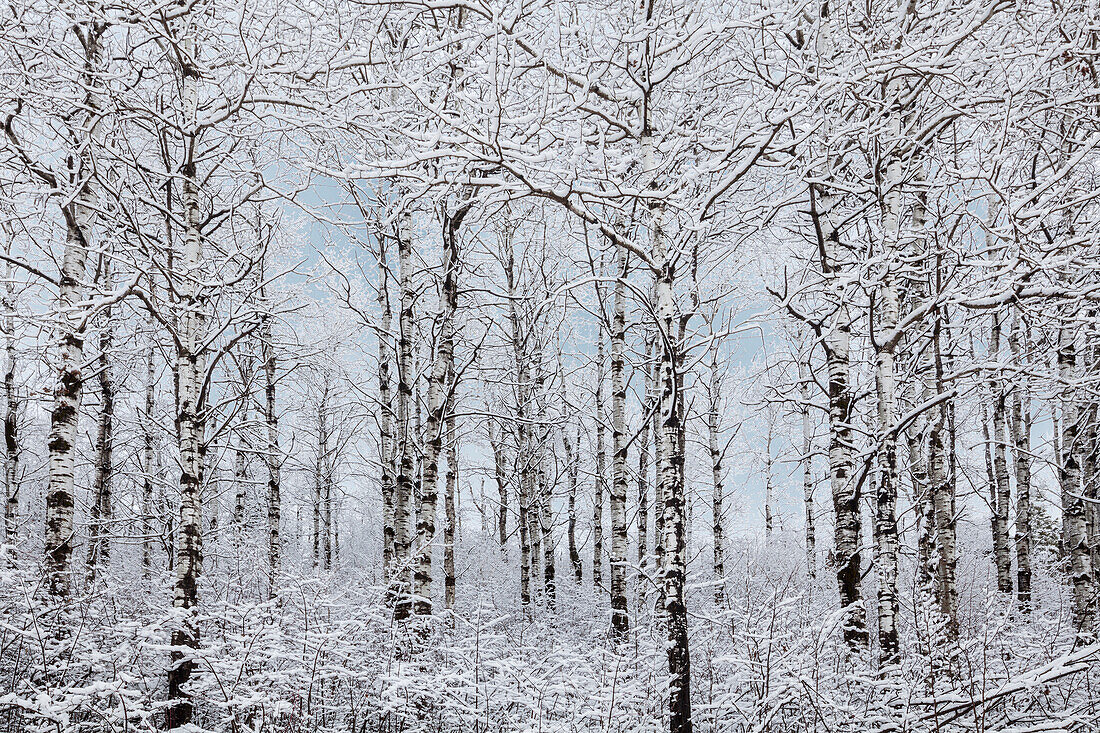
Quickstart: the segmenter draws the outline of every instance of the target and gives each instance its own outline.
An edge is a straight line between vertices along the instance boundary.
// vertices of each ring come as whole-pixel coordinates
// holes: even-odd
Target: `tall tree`
[[[264,261],[261,255],[259,274],[260,285],[258,291],[262,310],[259,319],[259,335],[264,383],[263,419],[266,427],[264,459],[267,475],[267,545],[269,584],[269,595],[275,595],[282,564],[281,515],[282,505],[280,472],[281,460],[279,438],[278,416],[276,410],[276,378],[277,360],[272,323],[273,316],[271,303],[266,294],[264,276]]]
[[[87,569],[89,584],[96,580],[99,569],[109,566],[110,550],[110,534],[113,516],[112,488],[114,469],[113,457],[114,435],[115,391],[111,367],[115,323],[111,317],[111,306],[107,305],[101,313],[102,321],[99,334],[97,363],[99,395],[100,400],[95,447],[95,469],[88,527]],[[104,257],[100,263],[99,276],[110,288],[110,257]]]
[[[1027,374],[1022,368],[1024,328],[1018,313],[1014,309],[1009,336],[1009,345],[1014,366],[1019,370],[1011,396],[1011,432],[1017,495],[1015,525],[1015,545],[1017,565],[1017,600],[1024,612],[1030,610],[1032,577],[1031,562],[1032,525],[1031,516],[1031,414],[1030,393]]]
[[[412,336],[414,311],[414,285],[413,281],[411,213],[402,209],[396,221],[399,268],[399,315],[397,353],[396,443],[395,450],[397,466],[394,503],[394,570],[391,576],[391,595],[395,603],[395,618],[402,620],[411,614],[411,553],[413,539],[410,524],[413,518],[413,494],[415,477],[414,442],[412,411],[416,409],[413,399],[413,381]]]
[[[13,283],[13,266],[9,263],[6,269],[6,276],[3,290],[0,294],[0,323],[4,336],[5,368],[3,378],[4,401],[3,409],[4,475],[3,545],[7,546],[7,560],[15,559],[15,548],[18,541],[18,529],[21,474],[20,470],[19,413],[19,398],[15,386],[17,365],[15,320],[13,316],[16,306],[16,300]],[[9,257],[11,244],[10,237],[7,246]]]
[[[709,370],[707,426],[709,460],[712,483],[712,520],[713,568],[715,579],[715,602],[720,605],[725,600],[724,510],[722,451],[719,446],[719,425],[721,402],[721,387],[722,381],[719,366],[717,342],[711,349]]]
[[[595,411],[595,460],[592,531],[593,535],[593,567],[592,576],[594,588],[601,589],[603,585],[603,530],[604,502],[606,479],[606,455],[604,409],[604,392],[606,351],[603,337],[604,329],[602,319],[597,328],[596,362],[596,378],[594,407]],[[597,300],[602,298],[601,290],[597,287]]]
[[[454,322],[458,299],[459,233],[463,221],[470,208],[470,202],[465,202],[453,212],[445,210],[443,217],[442,283],[438,310],[440,337],[428,383],[428,408],[420,504],[417,517],[417,557],[414,578],[415,612],[421,616],[432,613],[431,587],[432,577],[432,546],[435,539],[435,520],[438,499],[437,486],[439,457],[442,449],[448,409],[450,404],[448,376],[454,372]]]
[[[626,393],[625,364],[625,336],[626,332],[625,301],[626,280],[628,273],[627,251],[619,249],[613,298],[613,313],[610,332],[611,404],[612,443],[613,455],[610,499],[611,521],[610,585],[611,605],[611,623],[614,633],[623,634],[629,630],[628,604],[626,587],[627,523],[626,509],[628,488],[626,466],[628,445],[625,413]]]
[[[992,436],[989,435],[989,424],[983,413],[983,428],[986,432],[986,441],[991,444],[987,451],[992,450],[991,520],[998,589],[1002,592],[1011,594],[1013,590],[1009,531],[1010,486],[1007,459],[1006,442],[1008,438],[1007,422],[1007,409],[1008,399],[1003,381],[995,368],[989,379],[990,393],[993,405],[992,416]],[[1000,359],[1002,329],[1000,314],[993,313],[989,348],[991,359],[995,362]]]
[[[817,565],[816,550],[816,517],[814,493],[815,487],[813,476],[813,431],[810,413],[811,403],[811,381],[806,361],[809,357],[808,353],[805,360],[800,360],[799,365],[800,412],[802,433],[802,454],[801,461],[803,473],[803,494],[805,531],[805,548],[808,578],[812,579],[816,578]]]
[[[175,288],[179,301],[175,363],[177,390],[176,429],[178,438],[180,467],[180,503],[178,517],[173,605],[182,612],[180,624],[172,631],[172,664],[168,676],[168,697],[167,728],[184,727],[192,721],[193,705],[187,686],[196,665],[193,655],[199,644],[199,630],[196,618],[199,597],[198,586],[203,560],[202,532],[203,522],[202,484],[206,459],[206,391],[208,294],[200,280],[204,263],[203,219],[200,201],[201,178],[198,168],[197,152],[201,137],[197,123],[201,72],[198,67],[198,46],[194,30],[183,27],[176,47],[179,92],[184,122],[183,158],[179,165],[180,201],[184,231],[180,264],[182,274]]]
[[[90,315],[85,302],[85,280],[88,257],[95,244],[100,198],[94,153],[101,147],[108,123],[104,72],[107,58],[106,41],[107,21],[91,14],[68,27],[76,37],[82,57],[67,65],[78,70],[74,83],[81,93],[65,116],[65,143],[64,169],[54,170],[32,156],[15,126],[17,114],[7,114],[4,123],[5,137],[25,169],[55,192],[65,229],[65,240],[57,286],[57,314],[56,339],[59,345],[57,371],[47,443],[49,460],[44,551],[49,590],[54,596],[67,597],[71,592],[71,561],[74,533],[74,474],[77,422],[82,400],[84,339]]]

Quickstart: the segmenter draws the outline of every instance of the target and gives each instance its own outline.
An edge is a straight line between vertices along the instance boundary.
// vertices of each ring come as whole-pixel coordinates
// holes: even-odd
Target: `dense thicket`
[[[22,0],[0,8],[0,335],[3,341],[4,516],[0,563],[0,729],[11,731],[950,731],[1090,730],[1100,724],[1100,473],[1099,19],[1093,6],[966,0],[874,4],[648,0],[633,2],[199,0],[167,3]]]

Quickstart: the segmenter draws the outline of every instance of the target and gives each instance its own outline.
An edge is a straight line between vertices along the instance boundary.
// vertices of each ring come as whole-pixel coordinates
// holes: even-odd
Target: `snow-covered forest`
[[[4,504],[0,553],[0,732],[640,733],[1077,732],[1100,730],[1100,14],[1097,3],[972,0],[15,0],[0,7],[0,356]]]

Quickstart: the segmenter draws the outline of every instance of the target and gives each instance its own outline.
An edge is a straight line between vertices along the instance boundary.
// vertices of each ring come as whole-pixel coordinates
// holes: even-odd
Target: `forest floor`
[[[632,733],[661,730],[666,683],[663,629],[652,613],[653,588],[645,608],[633,607],[631,632],[622,640],[611,640],[606,596],[587,581],[576,584],[565,562],[558,569],[559,587],[553,611],[542,594],[527,614],[519,606],[514,567],[490,541],[478,539],[461,547],[457,608],[430,618],[396,624],[376,576],[348,565],[330,573],[286,575],[279,596],[267,601],[258,558],[210,560],[201,616],[202,638],[194,687],[199,731],[366,732],[594,731]],[[909,584],[902,603],[903,664],[883,671],[843,648],[833,585],[827,567],[809,582],[795,538],[779,538],[767,547],[755,542],[732,547],[724,598],[716,603],[714,582],[699,577],[690,590],[693,719],[696,731],[867,731],[871,730],[1086,731],[1100,724],[1100,665],[1097,648],[1075,644],[1066,593],[1049,562],[1036,577],[1036,609],[1025,615],[991,589],[990,570],[982,560],[960,565],[960,639],[946,643],[932,613],[922,613]],[[10,570],[0,575],[0,731],[152,731],[163,717],[170,630],[176,621],[168,602],[168,573],[146,580],[120,573],[73,600],[63,612],[42,603],[30,570]],[[872,572],[865,581],[865,595],[874,598]],[[640,589],[635,572],[631,596]]]

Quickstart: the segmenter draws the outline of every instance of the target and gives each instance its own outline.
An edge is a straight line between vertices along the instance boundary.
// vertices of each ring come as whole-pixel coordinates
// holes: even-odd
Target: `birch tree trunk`
[[[281,458],[279,452],[278,427],[278,416],[276,410],[276,355],[271,323],[272,317],[271,308],[261,283],[259,295],[264,306],[259,325],[260,344],[264,375],[264,420],[266,427],[265,463],[267,471],[267,516],[269,596],[275,596],[282,560],[281,533],[281,491],[280,472]],[[263,284],[262,262],[260,279]]]
[[[583,566],[576,540],[576,527],[577,523],[576,498],[579,468],[579,457],[577,447],[570,437],[568,426],[562,428],[562,438],[566,464],[566,471],[568,511],[568,548],[570,560],[573,570],[575,582],[579,584],[583,581]],[[579,444],[579,431],[576,443]]]
[[[852,396],[850,384],[850,360],[849,349],[851,321],[847,305],[847,292],[840,278],[839,261],[840,247],[839,232],[834,222],[833,208],[838,204],[837,196],[816,184],[811,186],[811,216],[820,240],[819,247],[822,254],[822,271],[829,286],[836,309],[824,342],[829,381],[828,390],[830,437],[829,446],[829,474],[836,522],[834,554],[841,608],[845,609],[844,637],[849,646],[858,651],[869,644],[862,598],[860,492],[852,476]]]
[[[773,510],[774,498],[772,449],[774,422],[775,418],[770,408],[766,412],[768,421],[765,442],[764,470],[765,488],[764,508],[765,536],[769,542],[772,538],[774,531],[774,519]]]
[[[896,389],[893,346],[892,342],[899,318],[898,298],[893,273],[887,272],[879,288],[879,343],[877,348],[876,385],[878,392],[878,482],[875,506],[876,511],[874,528],[878,582],[878,638],[882,667],[892,666],[899,661],[899,648],[897,622],[899,605],[897,592],[898,572],[898,537],[896,511],[898,490],[897,439],[894,429],[897,416],[895,393]]]
[[[935,517],[937,561],[936,570],[936,596],[940,613],[944,620],[947,641],[956,641],[958,634],[957,607],[958,600],[956,576],[957,554],[954,479],[949,463],[951,459],[947,450],[953,450],[949,420],[949,410],[948,401],[940,402],[933,420],[929,438],[930,476]],[[933,329],[933,347],[935,362],[936,393],[941,396],[945,393],[942,340],[942,330],[944,319],[941,309],[937,309]]]
[[[1061,458],[1059,468],[1059,481],[1063,522],[1063,550],[1068,562],[1069,577],[1073,593],[1073,607],[1074,621],[1079,635],[1088,636],[1093,632],[1094,614],[1093,610],[1091,558],[1087,542],[1087,518],[1081,483],[1081,429],[1079,408],[1076,394],[1077,374],[1077,361],[1076,328],[1064,325],[1060,331],[1057,352],[1058,371],[1063,391],[1061,402]]]
[[[545,592],[544,548],[542,519],[547,491],[545,471],[545,444],[543,427],[537,424],[545,414],[542,398],[541,354],[536,321],[526,340],[529,374],[533,372],[529,390],[531,425],[528,431],[528,439],[530,447],[527,465],[531,473],[528,507],[531,575],[534,580],[534,595],[538,595],[540,587]]]
[[[690,681],[690,662],[688,642],[688,618],[685,595],[686,567],[684,472],[684,458],[681,452],[681,434],[684,428],[681,421],[678,371],[679,355],[674,336],[675,330],[674,268],[659,247],[656,259],[659,263],[657,312],[664,334],[660,370],[660,409],[662,428],[660,436],[662,461],[659,471],[659,479],[663,501],[663,530],[662,543],[664,550],[661,579],[664,591],[664,609],[668,635],[667,648],[670,682],[669,693],[670,733],[691,733]]]
[[[20,493],[20,475],[19,470],[20,452],[18,430],[18,397],[15,386],[17,362],[15,346],[15,331],[13,314],[16,306],[12,283],[12,268],[9,264],[0,307],[3,312],[2,323],[5,342],[5,368],[3,381],[4,395],[4,415],[3,419],[4,437],[4,503],[3,534],[0,543],[6,546],[6,555],[9,560],[15,560],[17,542]]]
[[[637,560],[639,569],[638,588],[638,608],[644,608],[649,583],[648,566],[649,559],[648,540],[649,507],[648,503],[650,434],[653,420],[650,414],[654,409],[656,398],[653,371],[649,362],[654,358],[655,342],[651,328],[647,328],[645,337],[646,361],[644,368],[644,386],[645,392],[642,406],[641,423],[638,438],[637,515]]]
[[[380,434],[379,439],[380,481],[383,517],[382,558],[384,578],[391,578],[395,554],[395,486],[393,444],[393,402],[391,392],[390,366],[392,357],[389,339],[392,326],[392,311],[389,294],[389,270],[387,260],[387,234],[383,232],[378,235],[379,253],[378,263],[380,279],[377,298],[381,319],[378,335],[378,370],[380,410],[379,415]]]
[[[687,605],[685,596],[687,563],[684,454],[685,426],[682,419],[684,406],[679,343],[677,339],[677,314],[675,288],[675,268],[662,227],[660,206],[652,203],[648,211],[651,242],[652,267],[655,279],[655,313],[660,357],[657,363],[659,398],[659,428],[655,434],[658,456],[656,489],[662,517],[659,539],[661,549],[659,582],[667,636],[669,733],[691,733],[690,660]],[[647,114],[643,111],[642,158],[644,171],[651,182],[656,173],[654,141]],[[652,36],[647,40],[646,57],[651,65],[655,51]],[[652,14],[653,4],[647,2],[648,13]]]
[[[495,422],[489,421],[489,439],[494,459],[494,480],[497,487],[499,498],[497,521],[497,531],[499,543],[502,551],[506,550],[507,536],[507,520],[509,508],[506,471],[507,459],[504,446],[501,438],[496,437],[494,429]]]
[[[1014,311],[1009,336],[1009,344],[1014,366],[1020,370],[1016,378],[1016,384],[1011,394],[1011,428],[1017,496],[1015,530],[1015,543],[1017,566],[1017,600],[1025,614],[1031,607],[1031,564],[1030,560],[1032,531],[1031,522],[1031,411],[1028,378],[1022,368],[1023,362],[1021,331],[1018,314]]]
[[[1086,520],[1086,541],[1089,553],[1094,598],[1100,599],[1100,484],[1098,484],[1098,451],[1100,451],[1100,430],[1097,423],[1100,418],[1100,405],[1094,396],[1090,396],[1085,407],[1084,423],[1082,474],[1082,489],[1085,500]],[[1086,350],[1089,376],[1095,378],[1100,358],[1100,342],[1095,325],[1086,332],[1085,346]],[[1098,315],[1095,309],[1091,309],[1087,316],[1091,323],[1095,324]]]
[[[340,541],[340,534],[339,530],[340,524],[340,507],[342,502],[337,498],[333,499],[331,525],[332,551],[332,563],[339,564]],[[335,491],[337,485],[333,482],[330,482],[330,490]]]
[[[618,255],[617,276],[613,298],[613,313],[610,337],[611,345],[611,397],[613,457],[612,464],[612,480],[610,500],[611,518],[610,590],[611,600],[611,623],[614,634],[625,634],[629,628],[628,603],[626,586],[627,532],[626,504],[628,491],[626,467],[628,449],[625,418],[626,384],[624,369],[625,335],[625,283],[628,265],[626,251],[620,248]]]
[[[531,601],[531,576],[534,557],[531,545],[530,501],[534,493],[532,464],[533,456],[531,431],[527,423],[527,413],[530,397],[527,364],[527,339],[524,333],[518,308],[514,254],[509,239],[505,270],[506,282],[509,295],[509,311],[516,382],[516,448],[515,465],[518,476],[519,491],[518,502],[519,507],[518,526],[520,537],[521,555],[520,560],[521,604],[527,609]]]
[[[458,439],[455,414],[453,404],[448,413],[446,424],[447,459],[447,468],[445,476],[445,511],[446,521],[444,533],[445,606],[448,611],[453,611],[456,599],[455,545],[457,532],[457,497],[459,469],[458,458]],[[450,381],[450,391],[453,396],[457,387],[457,381],[452,370]]]
[[[724,531],[723,487],[722,478],[723,469],[721,464],[722,452],[719,446],[719,420],[721,380],[718,361],[718,348],[713,346],[710,365],[707,424],[708,430],[708,445],[712,482],[712,517],[713,569],[715,580],[714,598],[717,605],[724,604],[725,596]]]
[[[897,590],[898,576],[898,535],[896,511],[898,492],[897,437],[895,426],[897,419],[895,358],[900,312],[896,272],[899,246],[902,236],[902,181],[906,162],[897,154],[890,154],[886,165],[883,201],[883,251],[884,269],[872,303],[876,312],[870,315],[871,324],[878,319],[878,331],[873,341],[876,359],[878,484],[876,488],[874,534],[878,589],[878,638],[882,667],[890,667],[899,661],[897,619],[899,606]],[[891,107],[889,119],[892,132],[900,137],[904,123],[905,110],[901,99],[909,90],[900,79],[891,79],[886,86]]]
[[[800,407],[802,434],[803,495],[805,520],[805,548],[808,578],[815,579],[817,567],[816,558],[816,536],[814,486],[812,471],[813,441],[813,432],[810,413],[811,400],[809,368],[805,362],[799,362],[800,380]]]
[[[412,340],[414,296],[412,278],[412,263],[411,218],[408,212],[402,212],[397,224],[397,237],[399,268],[399,330],[397,356],[398,379],[396,440],[397,470],[394,507],[394,561],[396,568],[391,577],[391,595],[395,603],[395,619],[400,620],[407,618],[412,610],[409,596],[411,589],[411,540],[410,523],[412,515],[415,464],[412,428],[413,386]]]
[[[142,461],[142,564],[144,578],[149,578],[152,567],[153,514],[155,510],[154,481],[155,470],[154,455],[156,443],[155,432],[154,412],[156,405],[156,395],[155,346],[150,345],[146,353],[146,364],[144,404],[142,419],[143,456]]]
[[[1007,397],[1004,383],[997,371],[991,374],[989,386],[993,402],[993,433],[991,441],[994,485],[994,495],[992,505],[992,521],[993,543],[999,591],[1009,594],[1013,593],[1009,531],[1010,483],[1006,456],[1007,424]],[[990,354],[994,361],[999,360],[1002,328],[999,314],[994,313],[991,330]]]
[[[677,372],[677,383],[676,387],[678,418],[680,426],[678,444],[678,453],[681,465],[680,480],[683,493],[684,511],[684,558],[689,557],[692,535],[692,520],[693,504],[686,488],[687,424],[687,406],[685,382],[685,371],[682,367],[683,354],[678,351]],[[685,344],[687,326],[690,319],[690,313],[678,313],[679,328],[676,340],[677,345]]]
[[[326,571],[331,569],[333,557],[333,548],[335,537],[335,521],[333,493],[334,483],[335,459],[333,452],[336,448],[326,444],[325,459],[323,465],[322,483],[323,493],[323,526],[322,530],[323,544],[323,566]]]
[[[533,451],[533,455],[529,462],[529,468],[531,475],[527,506],[529,553],[530,576],[533,582],[532,595],[537,599],[544,582],[544,577],[542,568],[543,554],[541,523],[540,519],[542,512],[544,484],[541,465],[542,457],[539,451],[537,437],[533,428],[527,436]]]
[[[174,508],[171,504],[166,483],[158,495],[158,513],[163,518],[161,524],[161,537],[165,547],[166,569],[171,573],[175,573],[176,563],[176,524],[174,512]],[[157,451],[156,458],[155,476],[159,479],[164,476],[163,458]]]
[[[417,556],[414,580],[415,612],[419,615],[430,615],[432,611],[432,547],[435,541],[438,494],[438,466],[447,420],[448,400],[448,377],[454,371],[454,319],[457,308],[457,279],[459,263],[458,233],[468,208],[461,208],[454,214],[444,213],[442,266],[443,277],[439,306],[441,336],[428,382],[428,408],[422,482],[417,523]]]
[[[546,470],[542,465],[539,475],[539,494],[540,498],[539,517],[539,525],[542,557],[543,585],[548,609],[552,611],[556,606],[556,557],[553,533],[553,511],[552,506],[553,488]]]
[[[525,608],[529,606],[532,598],[531,588],[532,560],[530,510],[530,504],[531,488],[529,484],[529,469],[524,466],[528,459],[524,457],[517,450],[516,461],[516,469],[520,474],[518,504],[518,525],[520,544],[520,559],[521,603]],[[526,439],[523,444],[526,445]]]
[[[929,473],[928,435],[930,422],[923,413],[914,422],[908,432],[908,454],[913,497],[916,504],[917,526],[917,590],[923,600],[931,597],[933,590],[935,558],[935,517]],[[920,402],[927,402],[933,393],[927,386],[928,378],[922,378],[920,382]]]
[[[168,676],[167,728],[172,729],[191,723],[193,708],[190,693],[185,690],[196,664],[192,655],[199,645],[199,631],[195,616],[199,600],[198,584],[203,562],[202,544],[203,510],[201,493],[205,460],[205,436],[206,416],[204,383],[206,367],[205,354],[207,295],[202,286],[203,242],[199,196],[199,178],[194,157],[198,148],[195,133],[185,137],[186,158],[181,167],[181,200],[185,230],[182,262],[183,272],[176,287],[180,310],[178,321],[179,337],[176,359],[178,386],[177,427],[180,461],[180,508],[177,528],[174,606],[181,615],[179,624],[172,632],[171,666]],[[198,115],[198,71],[193,65],[197,56],[197,45],[193,36],[187,34],[180,42],[180,83],[184,117],[189,125],[194,125]]]
[[[851,459],[852,439],[848,347],[850,323],[846,305],[840,305],[827,353],[829,372],[830,434],[830,480],[836,517],[835,558],[841,605],[846,611],[844,634],[846,641],[854,647],[866,647],[867,635],[861,588],[861,529],[859,492],[851,475]]]
[[[665,588],[663,580],[665,549],[664,543],[665,529],[664,519],[665,489],[661,479],[662,466],[665,460],[663,433],[663,419],[660,411],[661,369],[662,360],[661,351],[664,347],[661,342],[662,334],[657,334],[655,353],[652,369],[655,392],[654,394],[657,408],[654,413],[652,426],[654,450],[654,469],[655,473],[654,490],[654,540],[657,582],[656,587],[657,595],[655,607],[658,614],[663,616],[665,607]],[[654,303],[657,296],[654,292]]]
[[[239,358],[239,375],[242,392],[240,410],[238,417],[234,470],[234,483],[235,493],[232,519],[235,541],[240,542],[246,529],[246,517],[249,476],[249,463],[252,449],[249,438],[252,395],[251,391],[252,377],[251,355],[241,354]]]
[[[111,371],[111,357],[114,323],[111,316],[112,309],[108,305],[100,314],[103,322],[99,335],[97,365],[100,400],[95,451],[95,470],[88,528],[89,538],[87,557],[87,572],[89,584],[95,583],[99,569],[108,567],[110,556],[110,525],[113,518],[112,497],[114,426],[114,388]],[[109,260],[104,258],[102,277],[106,286],[110,288],[110,269]]]
[[[922,410],[910,424],[906,431],[909,472],[917,526],[916,606],[921,610],[930,608],[933,596],[936,558],[935,543],[936,532],[935,511],[930,473],[930,419],[928,410]],[[911,383],[911,400],[913,408],[931,402],[936,392],[935,367],[930,348],[918,333],[911,332],[901,341],[905,349],[905,358],[912,363],[916,378]],[[912,308],[923,308],[929,297],[929,281],[927,276],[918,275],[909,279],[906,297]],[[925,195],[919,191],[914,198],[912,217],[912,228],[922,240],[927,217]],[[922,261],[929,257],[926,244],[913,254]],[[927,645],[929,639],[921,638],[924,626],[918,625],[918,638]]]
[[[64,599],[71,591],[71,562],[74,528],[74,470],[78,416],[82,397],[85,324],[80,305],[84,299],[84,281],[98,201],[93,175],[91,143],[96,137],[103,111],[96,90],[101,86],[99,75],[104,65],[103,38],[107,23],[100,21],[90,21],[73,26],[84,52],[83,67],[84,97],[70,123],[79,145],[67,158],[66,183],[73,188],[63,199],[61,210],[67,230],[58,287],[59,349],[58,369],[47,439],[49,472],[46,498],[45,565],[50,593]]]
[[[322,378],[321,390],[317,410],[317,447],[313,478],[312,517],[312,559],[314,570],[322,566],[322,536],[327,544],[328,540],[327,521],[321,520],[327,492],[327,481],[329,450],[329,426],[328,422],[329,404],[329,384],[327,378]]]
[[[605,489],[606,461],[604,410],[604,399],[603,394],[605,351],[604,340],[604,330],[602,322],[597,330],[595,413],[595,426],[596,446],[593,509],[593,584],[596,589],[602,588],[603,582],[602,560],[603,556],[603,508]],[[597,288],[597,297],[601,297]]]
[[[1083,409],[1082,420],[1083,432],[1081,437],[1082,451],[1082,483],[1081,492],[1085,515],[1084,540],[1089,562],[1090,576],[1087,583],[1092,587],[1088,591],[1093,599],[1100,599],[1100,535],[1100,506],[1097,502],[1097,458],[1096,453],[1098,409],[1096,401],[1091,398]],[[1095,355],[1090,348],[1090,364],[1095,364]],[[1096,600],[1092,603],[1094,614]]]
[[[542,563],[542,578],[547,607],[552,612],[556,606],[556,556],[553,532],[553,497],[554,489],[547,468],[548,458],[552,450],[552,437],[550,423],[543,418],[543,423],[538,429],[537,462],[538,506],[537,527]],[[536,410],[540,416],[546,416],[549,408],[546,384],[547,372],[544,365],[545,345],[541,337],[536,337],[535,351],[533,359],[536,376],[535,382]]]
[[[215,439],[205,448],[206,463],[203,470],[204,478],[204,485],[209,484],[213,490],[209,493],[213,495],[205,502],[204,513],[207,522],[205,530],[216,548],[219,544],[220,538],[221,501],[224,490],[223,483],[224,473],[220,466],[220,458],[226,451],[228,447],[228,435],[224,446]],[[210,569],[216,569],[219,561],[219,554],[215,553],[211,559]]]

